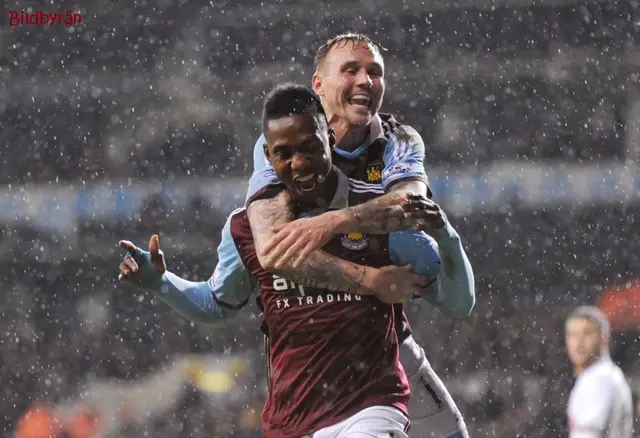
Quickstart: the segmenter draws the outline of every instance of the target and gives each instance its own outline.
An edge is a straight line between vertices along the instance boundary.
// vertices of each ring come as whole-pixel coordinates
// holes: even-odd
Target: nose
[[[356,81],[356,85],[360,86],[364,88],[371,88],[373,84],[373,81],[371,77],[367,71],[363,69],[361,69],[357,76]]]
[[[311,166],[311,162],[310,157],[306,154],[297,153],[292,157],[291,166],[294,174],[298,173],[303,175],[307,169]]]

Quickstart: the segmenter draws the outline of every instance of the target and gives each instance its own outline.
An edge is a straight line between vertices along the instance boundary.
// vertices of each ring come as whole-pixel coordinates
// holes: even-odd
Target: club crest
[[[381,165],[377,164],[372,164],[374,165],[369,165],[366,170],[366,174],[367,182],[370,183],[380,183],[382,179],[382,170]]]
[[[352,250],[361,250],[367,247],[369,243],[369,238],[362,233],[357,232],[354,232],[343,235],[341,239],[342,245],[346,248]]]

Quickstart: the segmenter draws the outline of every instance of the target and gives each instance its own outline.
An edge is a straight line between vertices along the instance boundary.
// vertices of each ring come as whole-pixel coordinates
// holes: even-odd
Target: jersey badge
[[[368,166],[366,170],[366,174],[367,182],[370,183],[380,183],[382,180],[382,168],[380,164],[373,164]]]
[[[341,239],[342,245],[346,248],[352,250],[361,250],[367,247],[369,243],[369,238],[362,233],[357,232],[354,232],[343,235]]]

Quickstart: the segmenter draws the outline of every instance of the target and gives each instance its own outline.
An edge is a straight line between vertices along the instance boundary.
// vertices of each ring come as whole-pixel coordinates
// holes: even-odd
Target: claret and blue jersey
[[[154,291],[159,298],[180,313],[196,322],[213,325],[223,323],[234,317],[253,295],[259,285],[264,287],[266,277],[273,290],[277,282],[283,283],[281,288],[296,290],[294,296],[283,299],[271,294],[271,312],[277,321],[278,311],[297,303],[299,309],[323,308],[331,294],[332,300],[360,304],[364,298],[338,296],[335,292],[323,291],[309,294],[301,287],[263,272],[258,275],[257,257],[251,262],[252,238],[245,232],[250,229],[244,208],[232,213],[224,227],[215,272],[207,282],[188,282],[169,272],[164,274],[161,287]],[[411,230],[392,233],[387,236],[370,236],[354,233],[336,237],[332,244],[346,251],[345,256],[354,262],[375,265],[392,263],[398,265],[412,264],[415,273],[438,279],[424,296],[433,303],[444,308],[454,317],[468,316],[475,302],[475,293],[472,270],[457,234],[447,221],[445,228],[434,233],[435,239],[423,233]],[[376,120],[367,146],[351,154],[334,149],[334,164],[356,178],[341,177],[341,184],[330,208],[345,208],[356,192],[365,193],[370,197],[381,196],[390,184],[403,178],[421,179],[428,182],[423,168],[424,148],[418,134],[409,128],[398,130],[392,118]],[[268,186],[275,187],[280,186],[274,172],[265,164],[264,168],[257,168],[251,180],[249,194],[253,195]],[[392,314],[398,340],[411,334],[401,306],[393,306]],[[374,242],[384,250],[384,258],[363,258],[358,253]],[[264,162],[262,143],[261,139],[256,145],[256,163]],[[239,231],[238,224],[244,224],[245,233]],[[440,256],[446,268],[441,271]],[[261,295],[262,307],[266,304]]]
[[[306,287],[279,277],[263,269],[258,260],[250,224],[245,209],[240,209],[229,218],[231,238],[247,270],[259,280],[258,302],[263,313],[268,335],[268,352],[270,376],[270,389],[263,414],[263,434],[267,437],[301,436],[337,423],[366,408],[377,405],[394,406],[407,414],[406,405],[410,394],[407,378],[399,362],[399,342],[395,321],[403,315],[396,313],[395,306],[383,303],[373,297],[316,287]],[[329,254],[356,263],[379,267],[391,264],[389,249],[389,235],[367,235],[352,233],[333,237],[322,249]],[[340,172],[338,186],[329,209],[338,209],[364,202],[380,195],[382,190],[379,186],[350,180]]]

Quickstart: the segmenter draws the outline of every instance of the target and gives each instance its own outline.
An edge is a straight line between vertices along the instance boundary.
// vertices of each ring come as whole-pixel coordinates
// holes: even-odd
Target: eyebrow
[[[356,67],[360,65],[360,62],[356,60],[351,60],[347,61],[341,65],[341,69],[345,69],[351,67]],[[384,70],[384,69],[383,65],[375,61],[373,61],[373,62],[367,65],[367,67],[373,66],[378,68],[382,70]]]
[[[291,149],[292,147],[291,145],[284,143],[282,144],[278,144],[274,145],[273,150],[274,154],[276,152],[281,152],[288,149]]]

